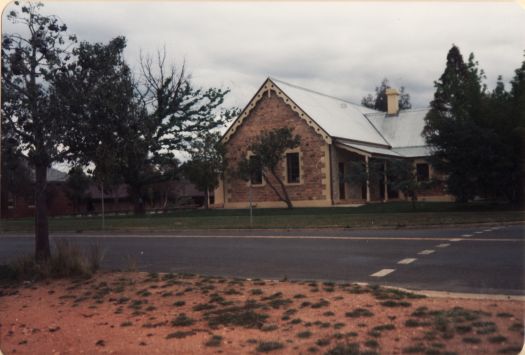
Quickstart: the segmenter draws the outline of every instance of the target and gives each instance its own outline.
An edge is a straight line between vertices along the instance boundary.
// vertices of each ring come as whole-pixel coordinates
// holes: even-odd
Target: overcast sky
[[[525,10],[516,3],[458,2],[421,3],[409,2],[402,3],[321,2],[141,2],[72,2],[45,2],[44,12],[58,15],[81,40],[105,42],[118,35],[124,35],[128,41],[126,56],[132,67],[136,69],[140,52],[152,53],[165,45],[171,62],[179,65],[184,58],[195,82],[199,86],[229,87],[232,91],[228,103],[243,107],[268,76],[357,102],[378,85],[382,78],[387,77],[393,87],[404,86],[411,97],[414,108],[427,106],[434,92],[433,81],[438,79],[444,69],[446,53],[454,42],[466,58],[473,51],[486,73],[488,87],[492,88],[498,75],[503,75],[505,81],[509,81],[524,59],[525,41]],[[3,20],[4,31],[11,31],[12,27]]]

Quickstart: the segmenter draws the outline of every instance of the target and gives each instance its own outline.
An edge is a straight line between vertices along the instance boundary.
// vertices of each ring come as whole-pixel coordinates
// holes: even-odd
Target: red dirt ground
[[[357,354],[357,347],[362,353],[401,354],[405,353],[450,354],[518,354],[523,346],[524,302],[444,298],[415,298],[410,294],[387,289],[345,284],[230,279],[188,275],[129,273],[106,273],[87,280],[57,280],[0,288],[0,349],[6,354],[88,354],[97,353],[120,354],[191,354],[220,353],[224,354],[257,353],[269,349],[267,342],[278,343],[279,349],[271,350],[271,354]],[[182,312],[194,322],[185,326],[183,317],[171,324]],[[214,344],[206,344],[213,336],[220,336]],[[196,305],[213,309],[193,309]]]

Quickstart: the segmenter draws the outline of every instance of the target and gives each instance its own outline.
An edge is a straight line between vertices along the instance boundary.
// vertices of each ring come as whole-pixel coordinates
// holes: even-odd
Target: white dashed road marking
[[[470,237],[473,235],[471,234],[463,234],[462,237]]]
[[[448,243],[445,243],[437,245],[437,247],[442,248],[444,248],[450,246],[450,244]]]
[[[462,240],[459,238],[453,238],[455,239],[450,239],[449,241],[453,242],[457,242]]]
[[[405,258],[407,259],[403,259],[398,262],[398,264],[409,264],[417,260],[416,258]]]
[[[485,229],[484,232],[488,232],[492,231],[492,229]]]
[[[424,250],[420,252],[417,254],[423,255],[427,255],[431,254],[435,252],[435,250]]]
[[[474,232],[476,234],[480,234],[484,232],[482,231],[478,231]]]
[[[383,277],[395,271],[395,269],[383,269],[375,273],[370,275],[370,276],[375,277]]]

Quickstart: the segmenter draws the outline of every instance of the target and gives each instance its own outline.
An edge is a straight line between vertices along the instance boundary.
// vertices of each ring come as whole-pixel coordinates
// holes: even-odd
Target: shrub
[[[412,305],[408,302],[404,301],[395,302],[397,301],[388,300],[386,301],[380,303],[380,304],[385,307],[409,307]]]
[[[275,350],[281,349],[285,346],[282,343],[271,341],[267,342],[262,342],[257,346],[256,351],[261,352],[269,352]]]
[[[105,256],[106,250],[98,243],[89,246],[87,250],[86,257],[87,264],[89,269],[91,273],[94,273],[100,269],[100,266]]]
[[[366,340],[364,344],[366,344],[364,345],[371,348],[375,348],[379,346],[379,344],[376,340],[372,339],[367,339],[369,340]]]
[[[173,321],[172,319],[171,325],[174,326],[189,326],[193,324],[194,323],[194,319],[187,317],[184,313],[180,313]]]
[[[346,317],[354,318],[361,317],[372,317],[374,314],[370,311],[366,309],[362,308],[358,308],[356,309],[355,309],[351,312],[347,312],[345,313]]]
[[[329,345],[330,341],[330,339],[326,338],[321,338],[323,339],[319,339],[316,341],[316,345],[321,346],[325,346]]]
[[[193,331],[177,331],[167,335],[166,338],[167,339],[177,338],[178,339],[193,335],[196,333]]]
[[[357,343],[352,343],[348,344],[344,344],[346,345],[339,344],[335,347],[326,352],[326,355],[356,355],[360,354],[359,349],[359,344]]]
[[[307,338],[311,337],[312,333],[312,332],[307,330],[305,331],[299,332],[297,335],[298,338]]]
[[[68,240],[62,239],[55,242],[56,249],[55,254],[49,259],[51,274],[56,277],[61,277],[84,276],[91,274],[85,258],[81,253],[79,249],[72,244]]]
[[[210,347],[216,347],[220,346],[222,341],[223,337],[218,335],[214,335],[207,341],[206,341],[204,345]]]
[[[507,339],[506,337],[499,335],[491,337],[489,339],[490,344],[491,343],[501,343],[506,341]]]
[[[50,277],[54,278],[73,277],[88,277],[98,270],[103,256],[103,250],[97,245],[90,246],[84,255],[79,248],[65,239],[60,239],[55,242],[55,247],[50,258],[47,260],[37,262],[33,256],[25,256],[14,259],[10,264],[0,266],[0,280],[9,281],[16,281],[29,280],[33,281],[45,279]]]

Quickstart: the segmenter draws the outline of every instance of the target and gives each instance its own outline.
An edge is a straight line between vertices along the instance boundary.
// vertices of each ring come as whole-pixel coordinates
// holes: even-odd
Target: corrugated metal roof
[[[277,79],[271,78],[274,83],[307,114],[332,137],[339,137],[364,142],[386,145],[388,144],[375,127],[370,122],[364,114],[375,114],[379,112],[350,102],[287,83]]]
[[[413,147],[401,147],[393,148],[393,150],[402,156],[405,157],[409,158],[420,157],[430,156],[431,152],[430,147],[426,146],[417,146]]]
[[[398,152],[391,149],[378,147],[352,143],[345,143],[337,141],[338,145],[352,149],[352,148],[361,151],[365,152],[370,153],[373,155],[382,155],[396,157],[403,157]]]
[[[428,111],[428,109],[424,109],[406,110],[400,111],[398,115],[394,116],[389,116],[382,113],[365,114],[367,118],[371,121],[393,148],[400,147],[416,147],[427,146],[424,138],[421,134],[425,125],[424,118]]]

